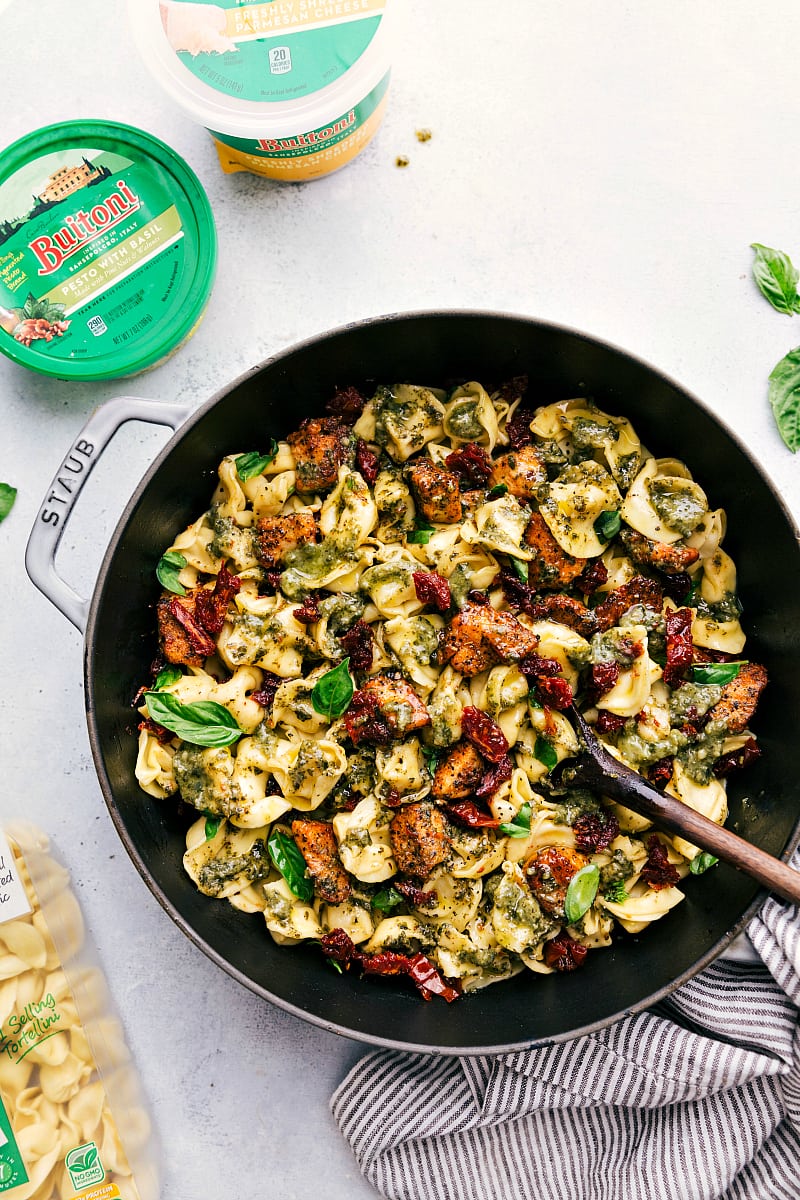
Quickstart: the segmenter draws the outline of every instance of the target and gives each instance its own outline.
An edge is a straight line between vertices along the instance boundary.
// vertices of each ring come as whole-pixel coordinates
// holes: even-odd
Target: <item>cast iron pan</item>
[[[306,416],[320,413],[336,386],[406,381],[440,386],[475,378],[488,386],[525,372],[531,379],[529,401],[536,405],[579,395],[591,396],[605,411],[627,415],[652,453],[683,458],[715,506],[728,511],[727,549],[738,566],[750,658],[766,664],[771,680],[757,715],[756,728],[764,756],[754,767],[728,780],[732,828],[772,854],[787,857],[800,838],[800,790],[796,785],[796,715],[800,708],[800,643],[795,628],[800,582],[800,545],[791,517],[745,448],[699,402],[662,374],[620,350],[571,330],[523,318],[493,313],[453,312],[389,316],[339,329],[272,358],[214,396],[180,428],[138,487],[110,543],[88,611],[85,648],[85,692],[90,739],[100,782],[116,829],[150,889],[187,936],[226,971],[258,995],[315,1024],[367,1042],[431,1052],[481,1054],[517,1049],[598,1029],[619,1016],[646,1007],[677,987],[721,951],[764,898],[754,881],[724,865],[685,883],[686,901],[639,937],[619,935],[611,948],[592,953],[574,974],[522,975],[449,1004],[422,1001],[413,989],[396,980],[364,980],[334,973],[313,946],[289,948],[275,946],[261,919],[199,894],[181,867],[185,821],[170,802],[153,801],[139,790],[134,777],[136,742],[131,699],[148,674],[155,647],[156,561],[178,532],[207,507],[221,456],[263,446],[269,436],[284,436]],[[47,500],[32,538],[29,568],[36,584],[48,591],[34,543],[55,532],[47,526]],[[153,404],[153,420],[174,423]]]

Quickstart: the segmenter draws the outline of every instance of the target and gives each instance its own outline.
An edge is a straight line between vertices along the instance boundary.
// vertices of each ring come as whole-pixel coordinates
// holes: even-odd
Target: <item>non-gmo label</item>
[[[16,919],[31,912],[31,907],[14,858],[5,835],[0,830],[0,923]]]
[[[0,1098],[0,1194],[7,1192],[29,1182],[29,1178],[10,1123],[4,1104]]]
[[[243,100],[269,102],[299,99],[328,86],[346,72],[366,51],[380,24],[387,0],[268,0],[258,3],[230,0],[161,0],[160,9],[167,40],[187,69],[201,81],[223,94]]]
[[[75,1147],[68,1152],[65,1159],[65,1164],[69,1173],[71,1182],[76,1191],[101,1183],[105,1180],[106,1174],[96,1144],[92,1141]]]
[[[44,155],[24,165],[0,185],[0,335],[52,359],[84,359],[120,349],[153,321],[152,308],[166,303],[183,262],[183,229],[178,209],[151,167],[115,153],[84,146]]]

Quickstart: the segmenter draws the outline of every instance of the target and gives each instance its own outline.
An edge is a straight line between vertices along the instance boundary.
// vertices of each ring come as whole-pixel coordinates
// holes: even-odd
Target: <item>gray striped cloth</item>
[[[494,1057],[450,1058],[385,1051],[369,1052],[346,1077],[332,1098],[332,1112],[367,1179],[390,1200],[792,1200],[800,1197],[800,912],[770,898],[746,931],[760,959],[749,962],[718,960],[653,1010],[626,1018],[600,1032],[569,1042]]]

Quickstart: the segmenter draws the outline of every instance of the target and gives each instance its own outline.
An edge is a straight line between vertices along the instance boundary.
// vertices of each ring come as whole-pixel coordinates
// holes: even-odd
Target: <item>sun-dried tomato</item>
[[[391,809],[397,809],[403,806],[403,798],[400,792],[391,787],[382,797],[382,803],[387,807]]]
[[[334,798],[334,802],[338,811],[352,812],[363,797],[363,796],[349,788],[343,788],[341,792],[337,793]]]
[[[440,613],[446,613],[452,605],[452,599],[448,580],[436,572],[415,571],[412,576],[415,590],[418,600],[424,604],[430,604],[436,607]]]
[[[339,637],[340,644],[345,654],[349,657],[351,670],[361,672],[367,672],[372,668],[374,635],[371,626],[359,618],[352,627]]]
[[[217,634],[222,629],[230,602],[240,590],[241,584],[240,578],[228,571],[227,566],[223,563],[212,591],[201,589],[196,596],[195,614],[200,625],[210,634]]]
[[[666,662],[663,673],[663,679],[667,686],[674,688],[682,682],[695,657],[692,642],[692,623],[694,615],[692,608],[682,608],[666,614],[665,620],[666,628]]]
[[[481,799],[491,799],[502,784],[511,778],[513,765],[509,756],[505,755],[497,763],[493,764],[487,769],[475,790],[475,796]]]
[[[275,697],[276,691],[283,681],[278,675],[264,671],[261,686],[257,691],[251,693],[250,698],[254,700],[265,709],[271,708]]]
[[[616,714],[613,714],[605,710],[600,710],[595,726],[597,732],[604,735],[614,735],[620,732],[625,726],[626,719]]]
[[[562,932],[555,938],[545,942],[543,953],[544,961],[547,966],[562,972],[568,972],[579,968],[583,963],[588,952],[587,947],[576,941],[567,934]]]
[[[535,415],[534,411],[530,409],[519,407],[511,418],[506,422],[506,433],[513,449],[518,449],[533,442],[534,438],[530,425]]]
[[[519,400],[524,396],[528,389],[529,383],[529,378],[527,374],[520,374],[502,382],[497,391],[498,398],[509,404]]]
[[[554,677],[560,675],[562,668],[558,660],[540,655],[534,652],[526,655],[518,664],[518,668],[530,684],[542,677]]]
[[[669,863],[665,847],[654,834],[647,840],[648,857],[640,876],[652,889],[659,890],[673,886],[680,881],[680,875],[674,866]]]
[[[352,939],[343,929],[337,927],[320,938],[320,945],[324,955],[341,963],[347,963],[360,960],[361,955]]]
[[[539,677],[536,682],[535,689],[537,698],[542,705],[559,711],[563,711],[570,707],[574,700],[572,689],[568,681],[562,678],[549,678]]]
[[[373,693],[360,690],[355,692],[344,717],[347,732],[354,746],[366,741],[379,745],[387,744],[393,740],[393,733],[381,711],[377,696]]]
[[[713,773],[718,778],[724,777],[734,771],[750,765],[761,757],[762,753],[754,738],[749,738],[744,745],[720,756],[713,765]]]
[[[660,791],[663,791],[672,779],[674,767],[674,756],[665,756],[650,766],[647,772],[647,777],[650,783]]]
[[[448,469],[456,473],[464,480],[474,486],[483,486],[488,479],[492,468],[491,460],[486,450],[476,442],[468,442],[445,458],[445,463]]]
[[[502,588],[507,603],[514,609],[532,615],[536,605],[535,594],[532,588],[521,580],[513,569],[506,567],[502,567],[497,581]]]
[[[498,763],[508,754],[509,744],[501,728],[488,714],[473,706],[463,708],[461,720],[462,732],[486,759],[493,763]]]
[[[175,735],[161,725],[150,718],[146,717],[141,720],[138,726],[139,730],[144,730],[156,737],[160,743],[164,743],[172,739]]]
[[[471,799],[454,800],[443,807],[448,816],[455,824],[469,829],[492,828],[499,826],[499,820],[483,810]]]
[[[346,932],[339,927],[320,938],[320,944],[323,954],[342,964],[357,963],[365,974],[394,976],[404,974],[412,980],[426,1000],[437,994],[450,1003],[461,995],[456,987],[448,983],[427,957],[419,953],[410,956],[391,951],[385,951],[370,955],[360,951]]]
[[[407,973],[417,987],[424,999],[429,1000],[435,995],[442,997],[446,1002],[451,1003],[461,996],[459,980],[448,982],[426,956],[421,953],[417,953],[410,958]]]
[[[620,671],[619,664],[614,661],[591,664],[589,672],[588,689],[593,702],[610,691],[618,682]]]
[[[376,480],[379,469],[379,460],[377,455],[372,451],[364,440],[359,438],[356,443],[355,462],[356,467],[368,484],[373,485]]]
[[[274,595],[280,588],[282,572],[279,570],[264,570],[262,576],[262,582],[260,585],[260,592],[264,595]]]
[[[587,596],[591,595],[608,581],[608,569],[600,558],[590,559],[575,581],[575,586],[582,594]]]
[[[213,640],[197,622],[176,596],[169,601],[169,610],[172,616],[179,622],[186,632],[192,650],[203,657],[208,657],[215,652],[216,646]]]
[[[607,849],[611,843],[619,835],[619,824],[617,818],[610,812],[603,810],[597,813],[582,813],[573,824],[576,848],[580,852],[588,854]]]
[[[693,662],[698,663],[721,663],[733,661],[737,660],[737,655],[726,652],[695,646]]]
[[[481,606],[486,606],[490,604],[490,601],[487,595],[483,592],[476,589],[471,589],[467,594],[466,598],[471,604]]]
[[[319,595],[312,592],[304,598],[301,606],[294,609],[293,614],[295,620],[305,625],[309,625],[315,623],[320,619],[319,602]]]
[[[435,903],[437,899],[436,893],[432,891],[426,891],[414,883],[409,880],[394,879],[393,885],[398,892],[415,907],[428,907]]]
[[[337,388],[333,396],[325,405],[326,412],[340,418],[342,422],[348,425],[354,425],[361,414],[366,403],[366,398],[354,385],[344,388]]]
[[[665,594],[677,605],[685,604],[692,587],[692,580],[687,572],[678,572],[672,574],[660,573],[660,578]]]

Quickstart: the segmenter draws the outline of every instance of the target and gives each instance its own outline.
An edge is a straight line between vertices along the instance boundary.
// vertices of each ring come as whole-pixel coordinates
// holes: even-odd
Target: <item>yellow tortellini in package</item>
[[[141,1096],[140,1084],[101,972],[89,961],[80,909],[70,889],[68,872],[50,855],[47,837],[29,825],[18,825],[0,833],[0,1195],[11,1200],[157,1200],[159,1193],[156,1160],[157,1146]]]

